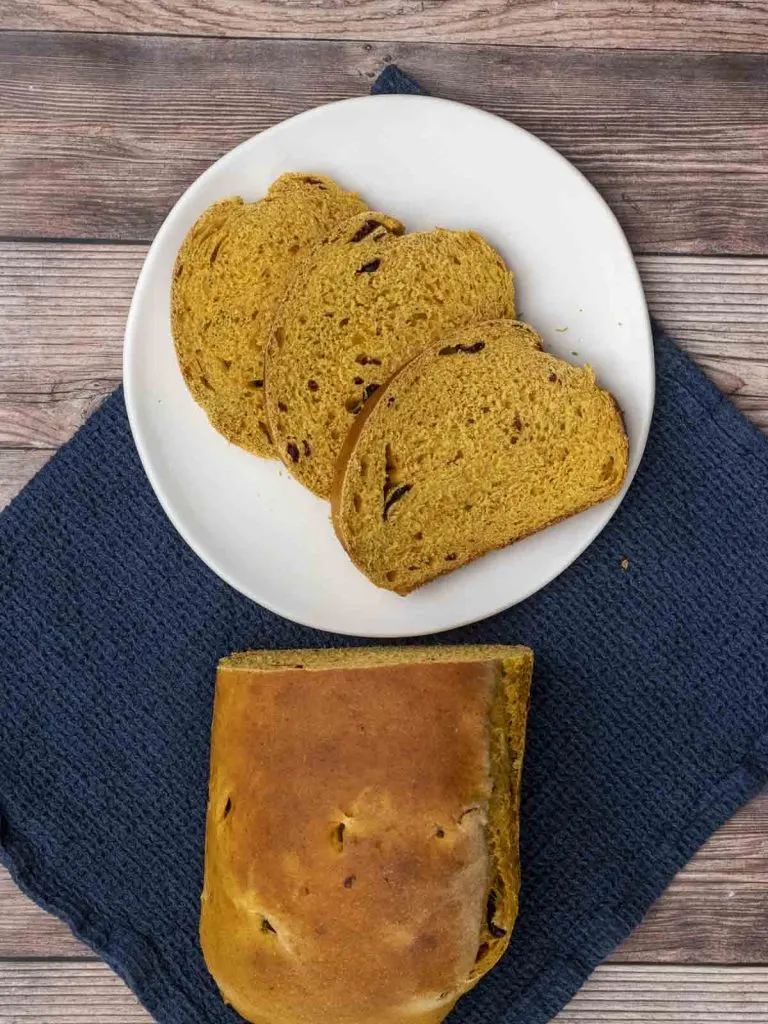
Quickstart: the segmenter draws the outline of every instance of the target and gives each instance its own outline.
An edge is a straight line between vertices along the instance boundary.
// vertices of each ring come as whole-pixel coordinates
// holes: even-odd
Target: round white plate
[[[253,457],[219,437],[187,391],[177,364],[168,323],[172,268],[178,247],[198,215],[213,201],[234,194],[257,200],[280,173],[290,170],[323,172],[364,196],[372,208],[396,215],[412,230],[442,227],[479,230],[503,255],[515,274],[520,314],[542,333],[546,348],[577,363],[589,362],[623,408],[630,440],[631,462],[625,490],[636,470],[647,438],[653,405],[654,371],[651,331],[641,284],[627,241],[610,209],[583,176],[556,152],[530,134],[493,115],[449,101],[415,96],[378,96],[347,100],[301,114],[241,144],[206,171],[178,201],[155,238],[142,269],[128,318],[124,355],[125,398],[134,438],[148,477],[170,520],[201,559],[222,578],[251,599],[288,618],[324,630],[367,637],[411,636],[441,631],[487,617],[526,598],[557,576],[589,545],[616,510],[620,497],[481,559],[403,598],[376,588],[349,563],[331,528],[329,506],[303,489],[280,464]]]

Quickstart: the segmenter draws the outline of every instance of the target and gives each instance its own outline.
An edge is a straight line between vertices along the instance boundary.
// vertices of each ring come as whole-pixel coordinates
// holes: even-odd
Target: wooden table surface
[[[321,102],[365,93],[381,66],[394,60],[437,95],[468,101],[508,117],[560,149],[598,186],[621,220],[636,254],[652,311],[747,416],[768,433],[768,0],[657,0],[651,2],[556,0],[208,0],[186,3],[158,0],[0,0],[0,507],[8,501],[84,420],[120,379],[121,340],[129,299],[148,244],[174,199],[220,154],[264,127]],[[768,796],[766,791],[719,831],[678,877],[625,945],[593,977],[557,1021],[596,1024],[752,1024],[768,1021]],[[150,1019],[124,985],[59,923],[21,895],[6,874],[0,874],[0,1024],[137,1024]]]

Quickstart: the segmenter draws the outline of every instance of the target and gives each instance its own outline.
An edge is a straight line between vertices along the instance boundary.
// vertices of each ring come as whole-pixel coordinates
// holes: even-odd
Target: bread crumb
[[[627,571],[629,567],[629,559],[625,557],[620,560],[620,566],[623,571]]]

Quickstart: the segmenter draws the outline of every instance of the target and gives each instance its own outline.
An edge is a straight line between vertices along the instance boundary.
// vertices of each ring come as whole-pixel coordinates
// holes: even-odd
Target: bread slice
[[[338,535],[354,563],[377,585],[404,594],[438,576],[615,495],[622,485],[628,465],[628,443],[620,410],[610,393],[598,386],[590,367],[579,368],[531,346],[529,326],[509,321],[468,329],[436,343],[407,364],[368,405],[350,433],[338,464],[332,502],[333,520]]]
[[[266,360],[267,414],[276,450],[294,476],[317,495],[329,498],[334,466],[347,431],[367,400],[408,358],[453,327],[514,314],[514,282],[501,257],[476,232],[438,230],[404,235],[389,219],[365,214],[353,219],[331,239],[316,248],[299,268],[277,317]]]
[[[519,882],[518,837],[523,744],[533,657],[529,648],[500,646],[444,647],[246,652],[223,660],[219,665],[213,719],[209,799],[200,936],[206,962],[226,1002],[253,1024],[437,1024],[504,952],[517,915]]]
[[[261,201],[248,203],[236,196],[216,203],[203,213],[185,238],[177,257],[172,281],[171,314],[172,332],[182,373],[194,398],[205,409],[214,427],[232,442],[256,454],[273,457],[264,407],[263,388],[263,351],[271,329],[273,315],[297,259],[315,242],[341,222],[366,207],[362,200],[322,175],[291,173],[278,178]]]

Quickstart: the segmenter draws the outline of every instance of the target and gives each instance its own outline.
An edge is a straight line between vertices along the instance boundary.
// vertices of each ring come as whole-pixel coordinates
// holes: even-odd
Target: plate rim
[[[522,603],[546,587],[572,565],[607,527],[631,488],[643,458],[655,410],[656,371],[652,324],[636,259],[622,226],[612,208],[584,173],[562,154],[539,137],[504,117],[481,108],[455,100],[421,94],[377,94],[352,97],[329,102],[295,114],[247,138],[222,154],[187,186],[168,211],[156,233],[143,260],[130,303],[123,338],[122,364],[124,401],[131,434],[144,472],[163,511],[176,532],[206,567],[233,590],[274,614],[307,628],[344,636],[372,639],[402,639],[426,636],[462,628],[486,620]],[[618,494],[604,504],[610,508],[607,517],[590,530],[568,559],[512,601],[503,600],[491,609],[465,615],[444,625],[412,629],[384,629],[361,633],[348,628],[311,621],[254,592],[251,588],[234,582],[230,574],[202,549],[182,519],[178,518],[157,475],[140,426],[139,400],[134,390],[133,357],[138,332],[136,328],[145,293],[151,286],[151,269],[177,210],[191,192],[215,174],[221,163],[231,160],[257,139],[278,134],[299,122],[322,116],[328,109],[375,104],[383,105],[415,104],[453,108],[499,123],[507,130],[524,135],[537,147],[556,159],[572,174],[577,175],[603,208],[629,261],[633,282],[642,298],[643,312],[642,322],[650,365],[650,379],[648,413],[639,437],[633,438],[634,464]]]

